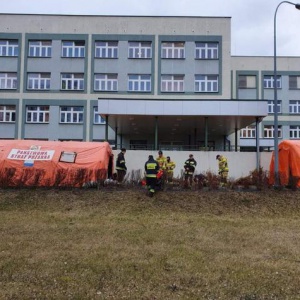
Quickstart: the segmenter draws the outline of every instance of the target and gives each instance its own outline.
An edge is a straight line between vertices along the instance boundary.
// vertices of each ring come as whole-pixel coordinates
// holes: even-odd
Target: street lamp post
[[[286,3],[292,5],[297,9],[300,10],[300,4],[298,4],[288,1],[282,1],[277,5],[274,16],[274,76],[273,80],[274,86],[274,170],[275,174],[274,175],[275,187],[279,187],[280,185],[279,170],[279,165],[278,140],[278,107],[277,86],[277,64],[276,43],[276,18],[278,9],[281,4]]]

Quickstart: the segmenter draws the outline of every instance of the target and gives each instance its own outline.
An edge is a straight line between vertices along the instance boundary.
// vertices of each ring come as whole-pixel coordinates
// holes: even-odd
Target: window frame
[[[26,108],[26,123],[35,124],[39,124],[44,123],[48,124],[49,123],[50,113],[50,109],[49,105],[27,105]]]
[[[274,89],[274,75],[264,75],[263,80],[263,85],[264,89]],[[276,79],[277,85],[277,89],[281,89],[282,87],[282,77],[281,75],[277,75],[277,81]]]
[[[85,42],[84,40],[76,41],[71,41],[63,40],[61,43],[61,57],[64,58],[84,58],[85,56]]]
[[[61,124],[83,124],[84,118],[84,107],[82,106],[60,106],[60,110],[59,111],[60,115],[59,122]],[[65,109],[67,110],[62,110]]]
[[[241,129],[240,132],[240,139],[255,139],[256,137],[256,126],[254,125],[248,125],[250,126],[246,126],[246,127]]]
[[[264,139],[274,139],[274,125],[264,125],[263,132]],[[282,138],[282,127],[280,124],[278,127],[278,138]]]
[[[27,90],[50,90],[51,77],[51,73],[33,73],[29,72],[31,73],[27,73]]]
[[[118,74],[98,73],[97,72],[94,76],[94,91],[98,91],[103,92],[101,91],[117,92],[118,90]]]
[[[61,91],[84,91],[84,74],[82,73],[61,73]],[[77,85],[77,89],[76,87]]]
[[[296,115],[300,114],[300,100],[289,100],[289,114],[295,115],[296,113]],[[292,103],[293,102],[295,103]]]
[[[104,125],[106,124],[106,120],[102,117],[99,115],[98,110],[98,106],[94,106],[93,109],[93,116],[94,114],[93,123],[95,125]]]
[[[184,84],[185,76],[183,75],[178,75],[180,74],[176,75],[161,75],[161,92],[164,93],[181,93],[185,92],[184,88]]]
[[[119,42],[117,41],[95,41],[95,54],[94,52],[95,58],[106,59],[116,59],[118,58],[118,54]]]
[[[218,60],[219,58],[219,43],[217,42],[195,42],[195,59],[206,60]]]
[[[15,123],[16,121],[16,105],[0,105],[0,123]]]
[[[52,56],[52,40],[30,40],[28,43],[28,57],[35,58],[33,57],[47,58],[51,58]]]
[[[289,128],[289,138],[292,139],[300,139],[300,125],[290,125]]]
[[[141,42],[129,41],[128,44],[128,58],[133,59],[151,59],[152,57],[152,42],[145,41]]]
[[[151,92],[152,85],[151,82],[151,75],[149,74],[128,74],[128,92],[143,92],[148,93],[146,92]]]
[[[17,73],[13,72],[0,72],[0,90],[17,90],[18,86],[18,82]]]
[[[194,78],[194,89],[195,93],[218,93],[219,91],[219,75],[212,75],[214,74],[208,75],[200,74],[196,74]]]
[[[162,42],[161,45],[161,58],[164,59],[185,59],[185,42]]]
[[[268,114],[274,114],[274,100],[268,100]],[[278,115],[279,114],[283,113],[282,112],[282,100],[277,100]]]
[[[10,39],[0,39],[0,57],[18,57],[19,55],[19,42],[18,40]]]

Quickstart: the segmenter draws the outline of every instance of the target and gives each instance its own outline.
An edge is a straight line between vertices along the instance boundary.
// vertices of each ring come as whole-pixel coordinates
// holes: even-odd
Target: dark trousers
[[[117,169],[117,181],[119,182],[123,182],[124,178],[126,174],[126,171],[125,170],[121,170]]]
[[[149,191],[154,193],[156,184],[157,182],[157,178],[155,177],[146,177],[146,183]]]

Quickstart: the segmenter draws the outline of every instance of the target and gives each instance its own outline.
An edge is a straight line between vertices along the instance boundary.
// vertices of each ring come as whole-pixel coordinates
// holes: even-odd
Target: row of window
[[[119,41],[95,41],[95,47],[94,58],[105,58],[118,59]],[[194,50],[195,59],[219,59],[219,44],[216,42],[195,42],[195,52]],[[128,58],[148,59],[152,58],[152,42],[147,41],[143,42],[136,41],[134,42],[128,42]],[[185,42],[161,42],[161,57],[168,59],[185,59]],[[28,42],[28,57],[52,57],[52,40],[37,40]],[[85,56],[85,41],[61,41],[61,57],[84,58]],[[0,56],[18,56],[19,54],[18,40],[0,40]]]
[[[243,89],[252,89],[257,88],[257,84],[256,77],[255,75],[239,75],[238,78],[238,88]],[[290,75],[289,78],[289,89],[300,89],[300,75]],[[265,89],[269,89],[274,88],[274,84],[275,80],[273,75],[264,75],[263,81],[264,87]],[[279,74],[276,81],[277,83],[277,88],[281,89],[282,87],[282,78]]]
[[[83,124],[84,107],[82,106],[60,106],[60,123],[65,124]],[[49,123],[50,111],[50,106],[35,106],[31,105],[26,107],[26,123]],[[0,122],[14,123],[16,120],[16,106],[12,105],[2,105],[0,108]],[[249,126],[240,130],[240,138],[256,138],[256,130],[255,126]],[[290,139],[300,139],[300,125],[290,125],[289,128],[290,135]],[[274,138],[274,125],[265,125],[263,129],[263,138]],[[93,109],[93,114],[94,116],[93,120],[94,124],[105,124],[105,120],[98,114],[98,108],[96,105]],[[278,137],[282,139],[282,127],[280,124],[278,127]]]
[[[240,138],[248,138],[252,139],[256,138],[256,131],[255,126],[249,126],[240,130]],[[290,139],[300,139],[300,125],[290,125],[289,128],[289,135]],[[269,139],[273,139],[274,137],[274,125],[265,125],[263,129],[263,138]],[[278,138],[282,138],[282,127],[280,124],[278,127]]]
[[[129,92],[151,92],[152,85],[151,80],[151,74],[132,74],[128,76],[128,84],[127,88]],[[95,74],[94,79],[94,91],[103,91],[118,92],[118,74]],[[218,75],[195,75],[194,84],[194,92],[218,92],[219,79]],[[74,91],[80,91],[84,90],[84,73],[61,73],[61,90]],[[51,73],[27,73],[27,90],[50,90]],[[184,85],[184,75],[161,75],[161,92],[185,92]],[[18,82],[17,81],[17,73],[0,73],[0,90],[12,90],[17,89]]]
[[[83,123],[84,106],[60,106],[60,123],[79,124]],[[50,107],[46,105],[44,106],[35,106],[31,105],[26,107],[26,123],[49,123],[50,111]],[[0,105],[0,122],[13,123],[16,121],[16,105]],[[105,124],[105,120],[98,114],[98,108],[96,105],[93,109],[93,116],[94,114],[93,123],[96,124]]]

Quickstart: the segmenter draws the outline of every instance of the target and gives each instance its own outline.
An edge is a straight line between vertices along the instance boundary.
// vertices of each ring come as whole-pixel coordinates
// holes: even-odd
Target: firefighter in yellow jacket
[[[160,149],[158,152],[158,157],[156,159],[157,163],[158,162],[160,169],[162,169],[164,171],[166,170],[166,166],[167,160],[165,156],[164,156],[162,151]]]
[[[166,167],[167,177],[167,181],[170,182],[168,183],[173,182],[173,177],[174,173],[173,169],[174,170],[176,166],[175,162],[173,162],[170,158],[170,156],[167,156]]]
[[[218,161],[218,173],[220,177],[221,181],[221,186],[224,187],[227,185],[228,175],[229,170],[227,158],[226,157],[221,155],[217,155],[216,158]]]

